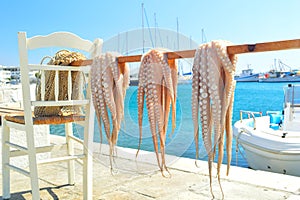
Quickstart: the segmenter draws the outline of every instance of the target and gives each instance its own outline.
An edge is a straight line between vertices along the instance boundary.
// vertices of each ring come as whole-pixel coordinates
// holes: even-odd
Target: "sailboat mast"
[[[154,13],[154,35],[155,33],[154,40],[154,44],[156,48],[157,45],[156,40],[157,42],[156,38],[157,40],[157,26],[156,17],[156,13]]]
[[[145,47],[144,31],[144,3],[142,3],[141,7],[142,5],[142,38],[143,42],[142,40],[143,50],[143,54],[145,51],[144,49]]]
[[[177,50],[179,50],[179,27],[178,16],[177,19]]]
[[[177,16],[177,50],[179,50],[179,21]],[[180,70],[182,75],[183,73],[183,68],[179,60],[178,61],[178,66],[179,70],[178,71],[178,75],[180,74]]]

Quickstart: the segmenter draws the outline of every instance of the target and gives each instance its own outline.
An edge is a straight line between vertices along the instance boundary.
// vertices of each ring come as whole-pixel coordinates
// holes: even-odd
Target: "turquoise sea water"
[[[260,111],[265,112],[269,110],[282,110],[283,94],[283,86],[287,86],[287,83],[260,83],[256,82],[250,83],[244,83],[238,82],[236,88],[233,115],[233,123],[239,120],[239,111],[243,110]],[[170,137],[171,123],[169,123],[166,145],[166,153],[173,155],[191,158],[195,158],[195,146],[193,138],[193,129],[191,103],[191,85],[178,85],[177,113],[176,128],[174,134]],[[125,102],[125,119],[122,125],[122,128],[119,134],[118,146],[136,149],[138,147],[139,133],[138,128],[137,105],[137,86],[131,86],[127,91]],[[153,151],[153,143],[146,110],[144,110],[143,135],[141,149],[149,151]],[[233,142],[232,159],[231,165],[237,165],[243,167],[248,167],[243,151],[241,148],[237,154],[235,139]],[[200,137],[200,160],[208,160]],[[94,141],[99,143],[100,139],[98,123],[96,121]],[[54,134],[61,134],[63,127],[59,126],[51,126],[51,132],[57,132]],[[79,134],[83,131],[77,125],[74,132]],[[226,157],[225,155],[223,163],[226,163]],[[107,143],[103,135],[104,141],[102,142]]]

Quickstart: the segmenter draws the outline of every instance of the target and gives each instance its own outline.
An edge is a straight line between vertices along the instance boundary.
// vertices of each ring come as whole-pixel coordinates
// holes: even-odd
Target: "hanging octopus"
[[[170,110],[171,105],[172,103],[172,133],[174,132],[175,126],[176,114],[177,68],[174,60],[167,61],[169,60],[162,53],[157,50],[151,50],[143,56],[139,72],[138,99],[138,118],[140,137],[138,149],[136,156],[137,156],[140,148],[142,137],[142,127],[144,103],[145,99],[148,112],[148,118],[150,125],[154,147],[159,168],[164,177],[164,169],[170,174],[166,166],[165,159],[165,142]],[[161,159],[161,161],[159,155],[158,140],[157,136],[159,136]]]
[[[234,96],[235,83],[234,78],[235,68],[237,60],[236,56],[229,57],[227,54],[227,46],[230,43],[223,41],[211,41],[213,42],[201,45],[196,51],[194,60],[193,71],[192,94],[192,115],[194,127],[194,135],[196,147],[196,160],[199,156],[199,111],[200,113],[200,118],[203,142],[208,156],[208,166],[209,170],[211,194],[214,197],[212,190],[212,164],[216,154],[216,149],[218,146],[218,153],[217,176],[223,198],[224,197],[220,181],[220,168],[223,160],[224,152],[224,132],[226,132],[227,169],[227,174],[228,176],[231,161],[232,139],[232,129],[231,125],[232,121],[232,111]]]
[[[111,171],[112,173],[112,163],[114,152],[114,148],[117,142],[118,136],[121,126],[121,122],[124,117],[124,101],[127,89],[129,85],[129,68],[127,65],[123,64],[119,66],[117,61],[117,57],[111,53],[107,53],[94,59],[91,69],[91,86],[93,101],[98,122],[100,131],[100,139],[102,144],[102,121],[108,142],[110,148],[109,148]],[[112,129],[111,131],[110,122],[112,123]],[[108,114],[110,111],[110,115]]]

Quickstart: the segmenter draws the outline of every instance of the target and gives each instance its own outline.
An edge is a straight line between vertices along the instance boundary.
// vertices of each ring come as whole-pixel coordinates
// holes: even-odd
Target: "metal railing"
[[[248,119],[250,119],[251,116],[253,119],[253,127],[255,131],[256,127],[256,122],[255,115],[260,115],[258,116],[262,117],[262,112],[256,112],[250,111],[240,110],[240,122],[242,123],[243,118],[243,114],[247,114],[248,115]]]

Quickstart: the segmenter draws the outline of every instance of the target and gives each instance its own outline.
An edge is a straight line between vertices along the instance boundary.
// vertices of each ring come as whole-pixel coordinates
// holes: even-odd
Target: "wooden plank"
[[[142,55],[133,55],[129,56],[119,56],[118,59],[118,63],[133,62],[140,62],[142,57]]]
[[[260,43],[252,44],[245,44],[228,46],[227,51],[229,55],[238,54],[249,53],[260,52],[275,51],[282,50],[299,49],[300,47],[300,39],[295,39],[293,40],[288,40],[269,42]],[[169,52],[165,52],[169,60],[170,59],[192,58],[193,58],[196,50],[194,49],[190,50],[177,51]],[[142,55],[131,55],[129,56],[120,56],[116,59],[118,59],[118,63],[135,62],[140,62],[142,57]],[[91,65],[92,64],[92,60],[85,60],[81,61],[76,61],[70,64],[73,66],[87,65]]]
[[[196,50],[186,50],[182,51],[168,52],[166,52],[168,59],[173,59],[188,58],[193,58]]]
[[[90,59],[86,60],[83,60],[75,61],[70,64],[72,66],[82,66],[91,65],[93,61]]]
[[[193,58],[195,53],[195,50],[184,50],[184,51],[166,52],[164,53],[167,54],[168,59],[172,59],[189,58]],[[118,59],[118,63],[135,62],[140,62],[142,57],[142,55],[131,55],[129,56],[120,56],[116,59]],[[82,60],[78,61],[75,61],[71,63],[71,66],[81,66],[90,65],[92,64],[92,60]]]
[[[273,51],[284,50],[299,49],[300,47],[300,39],[297,39],[293,40],[288,40],[280,41],[268,42],[252,44],[247,44],[228,46],[227,49],[228,54],[240,54],[247,53],[262,52]]]

